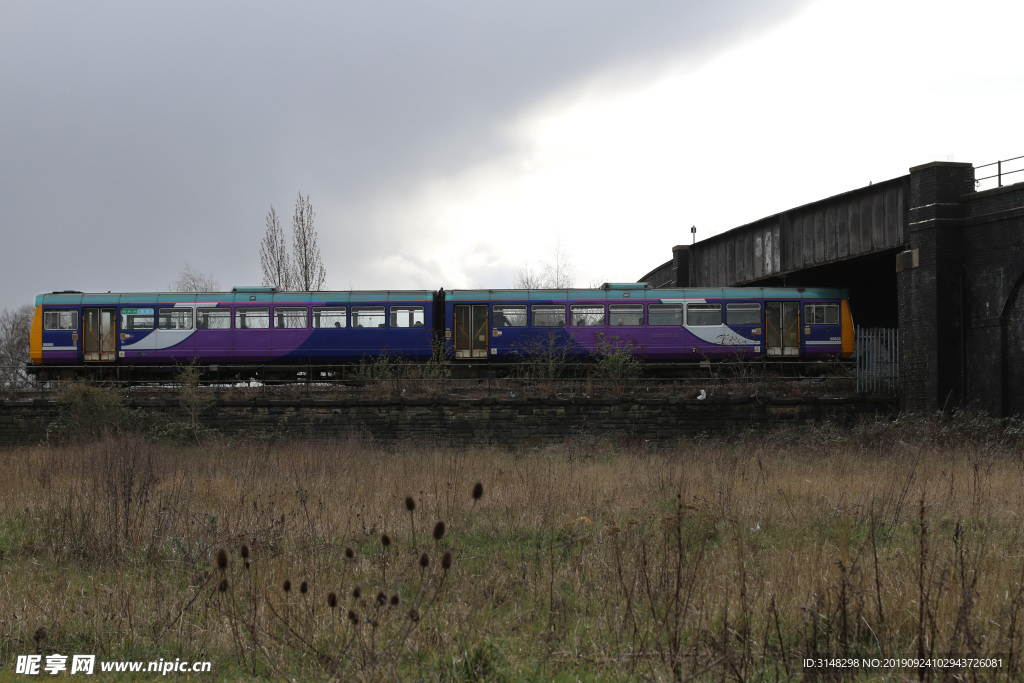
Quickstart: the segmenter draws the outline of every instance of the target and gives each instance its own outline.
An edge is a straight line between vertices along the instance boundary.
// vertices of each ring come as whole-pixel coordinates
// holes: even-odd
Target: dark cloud
[[[341,225],[319,225],[332,233],[332,245],[348,240],[346,251],[328,259],[330,284],[347,288],[346,270],[359,271],[358,262],[385,262],[369,233],[377,207],[424,177],[447,175],[505,151],[500,123],[560,89],[600,74],[619,73],[622,78],[660,68],[670,56],[698,60],[725,42],[794,11],[798,0],[725,0],[714,4],[672,0],[632,3],[563,0],[559,2],[339,3],[272,3],[0,2],[0,224],[4,237],[0,306],[14,306],[38,291],[68,288],[93,290],[165,288],[186,261],[203,271],[215,271],[223,286],[259,280],[258,245],[267,208],[274,203],[287,226],[298,190],[345,217]]]

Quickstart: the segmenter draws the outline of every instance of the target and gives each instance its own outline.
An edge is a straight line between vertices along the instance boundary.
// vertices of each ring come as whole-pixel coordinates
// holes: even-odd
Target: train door
[[[88,362],[109,362],[116,360],[116,328],[115,323],[116,309],[112,307],[84,307],[83,312],[83,361]]]
[[[769,301],[765,303],[766,316],[765,314],[766,333],[765,337],[767,356],[796,357],[800,355],[800,323],[799,302],[791,301]]]
[[[455,346],[455,358],[488,358],[488,323],[487,306],[479,304],[472,305],[455,305],[455,327],[454,332]]]

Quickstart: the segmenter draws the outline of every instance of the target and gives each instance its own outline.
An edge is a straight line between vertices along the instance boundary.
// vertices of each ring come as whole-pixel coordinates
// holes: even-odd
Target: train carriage
[[[456,360],[512,361],[548,349],[558,348],[571,356],[585,357],[603,350],[627,348],[640,359],[654,361],[772,358],[813,360],[850,357],[853,352],[853,324],[845,291],[833,289],[797,288],[723,288],[653,289],[643,283],[608,284],[598,289],[536,290],[453,290],[445,295],[445,334],[449,354]]]
[[[45,368],[55,366],[101,369],[136,368],[138,378],[147,368],[170,367],[195,360],[203,364],[232,365],[325,365],[356,362],[388,353],[413,361],[429,360],[433,349],[434,292],[424,291],[334,292],[281,292],[265,287],[240,287],[226,293],[179,293],[85,294],[78,292],[58,292],[38,296],[30,341],[31,358],[36,374],[45,379]]]

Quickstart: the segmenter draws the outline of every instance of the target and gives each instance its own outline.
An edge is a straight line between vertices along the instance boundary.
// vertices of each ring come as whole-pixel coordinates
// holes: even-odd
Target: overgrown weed
[[[624,447],[589,437],[550,448],[449,450],[410,443],[387,449],[357,438],[320,442],[227,442],[216,438],[184,447],[129,434],[0,453],[10,486],[0,504],[0,559],[8,568],[0,599],[10,610],[0,625],[0,655],[7,661],[35,650],[32,634],[46,626],[43,654],[82,651],[113,659],[210,658],[222,677],[380,679],[444,677],[449,680],[588,677],[668,679],[789,679],[804,675],[803,658],[1000,657],[999,675],[1019,677],[1024,576],[1019,525],[1024,479],[1014,422],[959,415],[864,423],[847,430],[814,426],[680,442],[672,448]]]

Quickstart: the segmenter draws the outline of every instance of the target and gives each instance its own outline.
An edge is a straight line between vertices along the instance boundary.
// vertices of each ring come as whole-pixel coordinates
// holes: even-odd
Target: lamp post
[[[696,232],[697,230],[695,226],[692,226],[691,229],[693,244],[695,244],[695,240]]]

